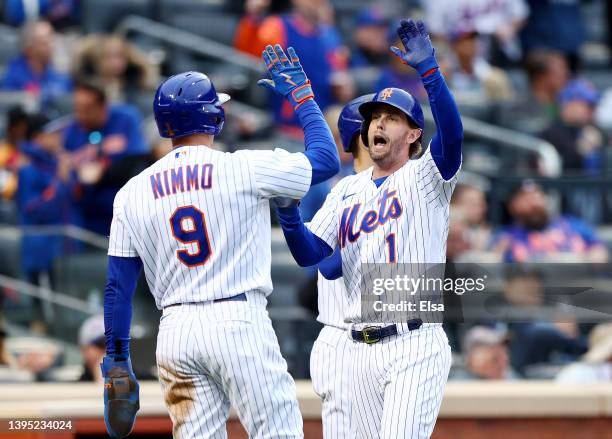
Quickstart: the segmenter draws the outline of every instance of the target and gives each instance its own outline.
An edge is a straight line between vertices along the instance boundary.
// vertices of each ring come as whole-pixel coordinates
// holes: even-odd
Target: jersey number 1
[[[177,250],[176,254],[179,260],[188,267],[193,267],[205,264],[209,259],[211,252],[211,248],[208,236],[205,218],[203,212],[193,206],[178,207],[171,217],[170,222],[174,238],[184,244],[196,244],[196,252],[191,252],[185,249]]]

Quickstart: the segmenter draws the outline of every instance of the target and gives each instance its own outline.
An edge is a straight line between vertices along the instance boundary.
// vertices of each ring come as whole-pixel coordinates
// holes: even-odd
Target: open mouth
[[[373,140],[374,146],[379,147],[383,147],[387,145],[388,141],[388,140],[384,135],[380,134],[376,134]]]

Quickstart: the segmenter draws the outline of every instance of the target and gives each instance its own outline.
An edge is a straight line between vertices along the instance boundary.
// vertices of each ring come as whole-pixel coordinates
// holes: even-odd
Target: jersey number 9
[[[196,244],[196,252],[191,252],[186,249],[177,250],[176,254],[179,260],[188,267],[193,267],[205,264],[209,259],[211,252],[211,248],[208,236],[204,213],[192,205],[177,208],[171,217],[170,222],[174,238],[184,244]]]

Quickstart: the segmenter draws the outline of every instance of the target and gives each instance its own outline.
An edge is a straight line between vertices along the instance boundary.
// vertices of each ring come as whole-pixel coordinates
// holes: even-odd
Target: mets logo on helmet
[[[393,89],[389,88],[386,88],[380,92],[380,97],[382,100],[386,100],[390,98],[391,97],[393,93]]]

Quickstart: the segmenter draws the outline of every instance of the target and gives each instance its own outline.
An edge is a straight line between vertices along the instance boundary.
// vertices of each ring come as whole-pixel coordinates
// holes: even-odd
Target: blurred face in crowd
[[[463,253],[470,249],[470,244],[467,238],[467,229],[466,224],[462,218],[452,218],[452,214],[449,228],[447,242],[447,249],[446,253],[449,260],[452,260],[458,257]]]
[[[355,33],[355,44],[361,49],[373,54],[385,56],[389,50],[389,47],[387,37],[387,26],[383,24],[379,25],[371,25],[358,27]]]
[[[30,27],[26,28],[26,39],[24,42],[24,53],[31,62],[39,63],[45,65],[51,62],[53,50],[54,38],[54,31],[51,25],[47,22],[41,22],[32,23]]]
[[[507,280],[504,289],[504,296],[509,303],[518,306],[532,307],[539,306],[543,303],[544,292],[541,277],[536,273],[525,273],[523,274],[513,276]]]
[[[124,41],[117,37],[111,37],[105,41],[102,51],[101,67],[101,71],[100,73],[102,77],[109,78],[121,77],[126,71],[128,63],[126,48]]]
[[[477,188],[472,186],[461,186],[458,191],[456,190],[452,201],[453,207],[459,210],[464,217],[469,226],[475,226],[485,222],[487,210],[487,204],[485,196],[483,192]]]
[[[461,37],[455,41],[452,47],[459,61],[463,65],[468,65],[472,64],[478,53],[478,40],[476,34],[472,33]]]
[[[567,82],[569,78],[569,69],[565,60],[561,55],[555,54],[550,56],[548,63],[548,67],[547,72],[546,79],[550,86],[551,90],[557,93],[564,87]]]
[[[301,15],[308,21],[312,23],[319,23],[324,17],[324,15],[328,10],[329,5],[327,0],[293,0],[294,9],[297,13]]]
[[[484,379],[496,380],[505,378],[509,365],[509,358],[505,344],[499,344],[493,345],[482,345],[474,347],[467,355],[467,367],[470,372]]]
[[[540,229],[545,227],[549,221],[548,201],[543,191],[537,186],[533,185],[522,189],[511,199],[509,206],[510,213],[514,219],[516,221],[529,229]]]
[[[395,167],[399,168],[410,159],[410,146],[413,142],[417,141],[421,134],[420,128],[412,128],[405,114],[399,110],[391,106],[384,104],[376,106],[372,114],[368,132],[368,140],[370,157],[379,168],[386,170]]]
[[[264,14],[268,9],[272,0],[246,0],[245,9],[248,14],[257,15]]]
[[[96,344],[83,345],[80,348],[81,353],[85,367],[88,368],[95,381],[102,381],[102,376],[99,365],[102,361],[105,354],[105,345],[103,341],[101,341]]]
[[[561,120],[568,125],[579,127],[591,124],[593,120],[593,108],[589,103],[581,100],[572,100],[562,104],[560,111]]]
[[[107,115],[107,108],[105,103],[100,101],[98,96],[90,90],[77,88],[74,93],[74,112],[77,122],[86,130],[92,131],[101,128],[106,121]]]

